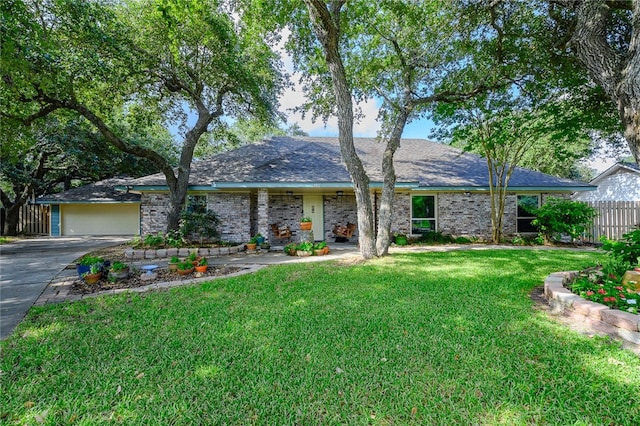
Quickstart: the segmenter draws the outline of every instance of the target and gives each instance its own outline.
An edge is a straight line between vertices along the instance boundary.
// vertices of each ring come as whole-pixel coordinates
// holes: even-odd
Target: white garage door
[[[60,213],[62,236],[85,235],[138,235],[140,227],[140,218],[139,214],[140,208],[140,203],[118,204],[81,204],[61,205]]]

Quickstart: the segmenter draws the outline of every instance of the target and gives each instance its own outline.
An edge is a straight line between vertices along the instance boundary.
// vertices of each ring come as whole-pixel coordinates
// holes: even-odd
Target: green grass
[[[329,262],[271,267],[251,275],[180,288],[164,292],[103,297],[77,303],[33,308],[24,322],[2,346],[0,422],[8,424],[253,424],[276,425],[299,424],[485,424],[640,425],[640,359],[605,338],[589,338],[570,331],[534,309],[528,294],[549,272],[581,268],[596,261],[597,254],[562,251],[487,250],[397,255],[349,267]]]

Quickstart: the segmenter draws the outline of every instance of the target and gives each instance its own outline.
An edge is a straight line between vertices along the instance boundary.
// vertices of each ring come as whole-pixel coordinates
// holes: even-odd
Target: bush
[[[198,240],[202,243],[204,241],[218,240],[219,234],[217,227],[219,223],[219,220],[216,214],[210,210],[203,212],[197,212],[183,211],[180,222],[180,232],[182,236],[191,240]]]
[[[553,240],[557,240],[564,234],[569,236],[573,240],[585,234],[587,230],[591,228],[592,222],[597,214],[595,209],[582,202],[568,200],[550,197],[540,208],[536,208],[529,210],[537,217],[531,223],[537,227],[547,242]]]
[[[640,228],[623,235],[623,240],[617,241],[609,240],[603,237],[602,241],[604,250],[609,252],[609,255],[615,259],[630,265],[640,264]]]

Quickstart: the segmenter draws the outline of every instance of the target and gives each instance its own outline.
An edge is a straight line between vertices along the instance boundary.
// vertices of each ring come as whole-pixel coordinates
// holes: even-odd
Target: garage
[[[101,204],[74,204],[60,205],[60,227],[62,236],[97,235],[135,235],[139,234],[140,222],[140,203],[128,203],[109,204],[103,203]]]
[[[140,195],[114,189],[118,187],[126,187],[127,179],[119,178],[113,178],[39,198],[35,203],[50,205],[50,236],[59,236],[140,235]]]

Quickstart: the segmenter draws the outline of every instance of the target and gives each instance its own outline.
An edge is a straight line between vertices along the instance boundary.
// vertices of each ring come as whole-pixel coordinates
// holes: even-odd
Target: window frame
[[[438,200],[437,198],[437,194],[410,194],[410,235],[421,235],[427,232],[435,232],[437,229],[438,218],[437,217],[437,204]],[[433,200],[433,210],[432,217],[414,217],[414,205],[413,198],[415,197],[431,197]],[[414,227],[414,222],[419,220],[424,221],[429,221],[430,225],[429,231],[418,232],[417,234],[414,230],[419,228]]]
[[[537,234],[538,230],[529,223],[536,218],[537,217],[533,215],[527,216],[520,216],[520,197],[535,197],[537,201],[537,207],[539,208],[541,204],[542,196],[540,193],[521,193],[516,195],[516,233],[521,234]],[[523,220],[528,220],[529,222],[526,230],[521,230],[521,221],[525,221]]]

